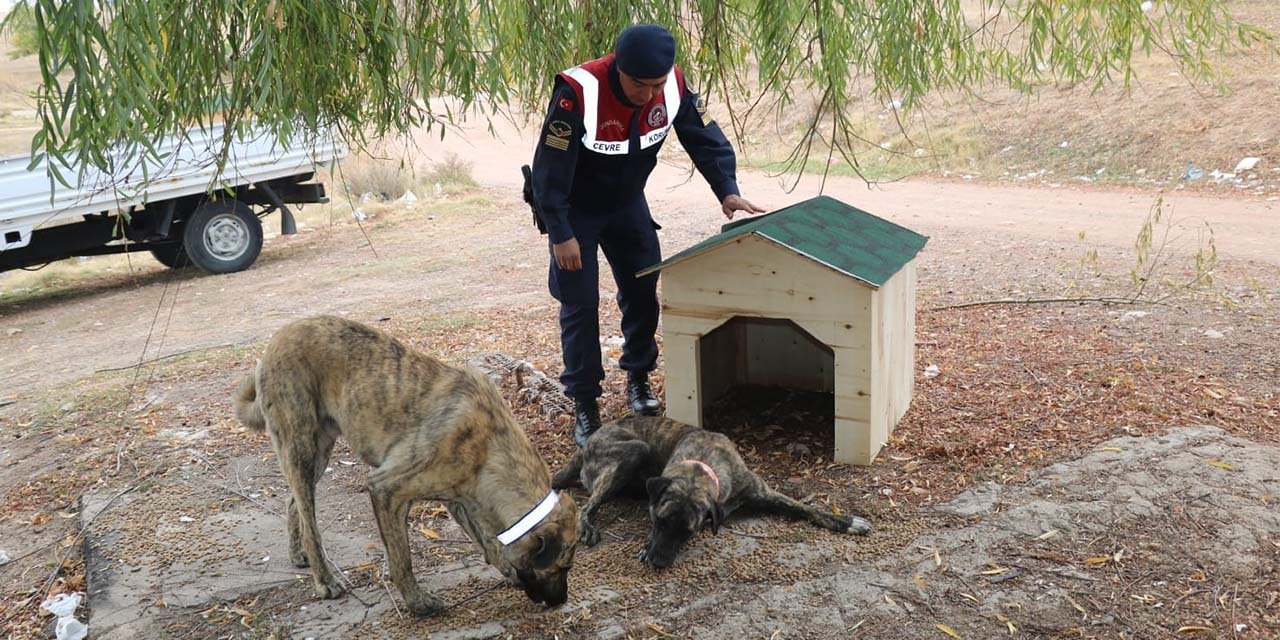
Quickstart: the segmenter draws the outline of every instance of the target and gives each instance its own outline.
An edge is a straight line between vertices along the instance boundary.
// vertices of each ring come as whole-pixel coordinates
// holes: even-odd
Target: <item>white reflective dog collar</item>
[[[508,529],[498,534],[497,539],[504,545],[509,545],[518,540],[543,521],[552,511],[558,503],[558,493],[552,489],[540,502]]]

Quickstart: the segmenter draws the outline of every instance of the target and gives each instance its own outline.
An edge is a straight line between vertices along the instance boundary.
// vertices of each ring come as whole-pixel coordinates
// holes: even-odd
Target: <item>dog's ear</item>
[[[672,479],[662,476],[656,476],[646,480],[646,490],[651,503],[656,503],[662,495],[672,483]]]
[[[711,519],[711,524],[713,535],[718,534],[720,526],[724,517],[723,507],[718,502],[714,502],[710,513]]]
[[[561,549],[561,545],[558,538],[552,537],[546,537],[538,535],[539,548],[532,558],[532,564],[535,569],[545,569],[551,566],[560,554]]]

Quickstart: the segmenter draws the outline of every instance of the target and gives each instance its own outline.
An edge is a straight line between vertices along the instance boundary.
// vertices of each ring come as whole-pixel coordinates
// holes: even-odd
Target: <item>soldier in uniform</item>
[[[636,25],[622,31],[613,53],[557,74],[553,96],[539,138],[530,176],[532,204],[550,244],[549,290],[561,306],[559,317],[564,368],[561,380],[575,403],[574,439],[580,448],[601,423],[597,402],[604,374],[599,345],[598,247],[604,251],[617,285],[624,345],[619,365],[628,374],[627,395],[632,412],[657,416],[660,405],[649,388],[649,372],[655,368],[658,352],[655,335],[658,324],[657,273],[637,279],[635,273],[662,260],[656,228],[643,192],[664,140],[672,130],[710,186],[727,219],[739,211],[751,214],[764,212],[741,197],[736,180],[734,150],[717,124],[707,117],[705,106],[675,63],[676,41],[668,30],[658,25]]]

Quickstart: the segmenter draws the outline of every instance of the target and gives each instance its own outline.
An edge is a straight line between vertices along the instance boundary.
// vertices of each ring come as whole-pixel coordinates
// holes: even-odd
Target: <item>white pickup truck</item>
[[[345,146],[326,136],[297,137],[283,145],[267,133],[224,137],[223,127],[219,125],[164,139],[157,147],[159,158],[118,156],[117,169],[110,171],[63,169],[61,173],[70,186],[50,181],[45,160],[31,167],[31,156],[0,158],[0,271],[37,266],[65,258],[146,250],[170,268],[192,264],[213,274],[244,270],[256,260],[263,244],[262,218],[274,211],[281,212],[281,234],[297,232],[289,204],[327,202],[323,183],[312,182],[317,166],[345,156]],[[218,161],[225,149],[225,163],[219,168]]]

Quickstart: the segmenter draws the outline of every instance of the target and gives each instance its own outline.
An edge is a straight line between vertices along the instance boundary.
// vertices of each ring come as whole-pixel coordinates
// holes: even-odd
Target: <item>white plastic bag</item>
[[[55,629],[56,640],[83,640],[87,636],[88,628],[73,616],[79,606],[83,593],[65,593],[48,598],[40,605],[42,609],[50,612],[58,618]]]

